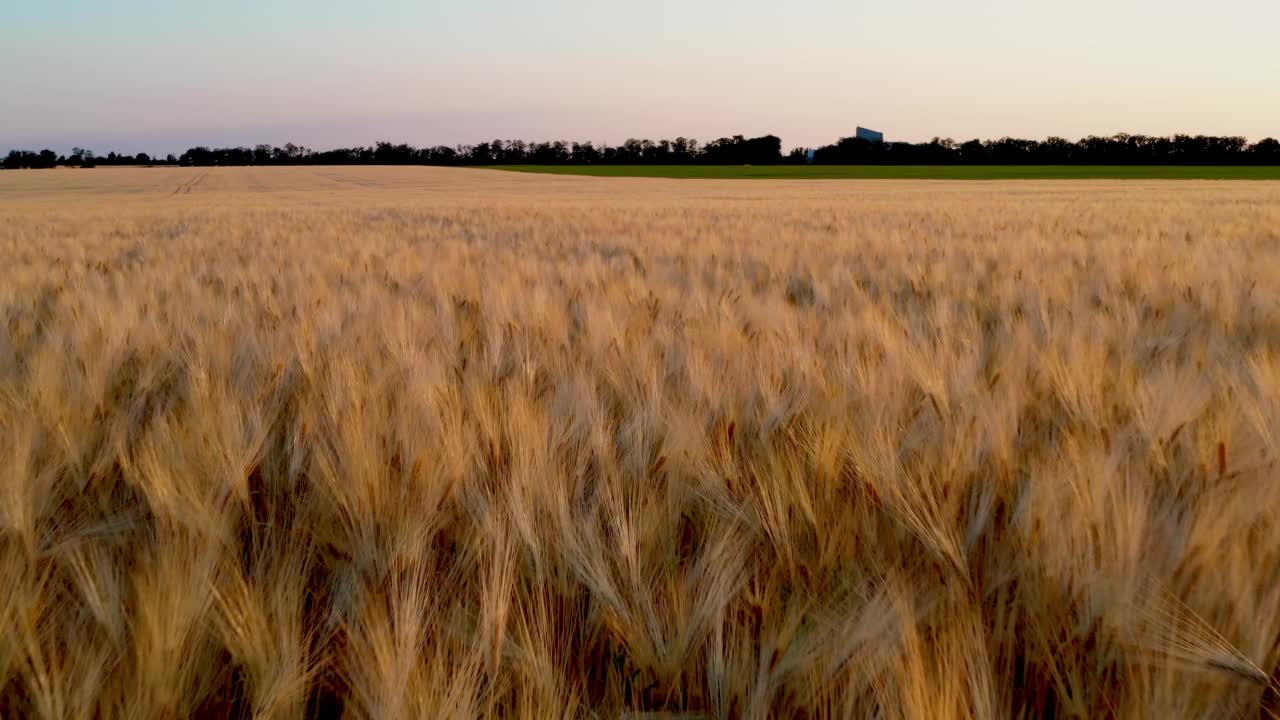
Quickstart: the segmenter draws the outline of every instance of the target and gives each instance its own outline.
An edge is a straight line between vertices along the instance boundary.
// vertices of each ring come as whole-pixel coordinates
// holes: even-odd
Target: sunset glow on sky
[[[993,0],[965,3],[925,0],[861,3],[830,0],[764,1],[653,0],[643,3],[600,3],[583,0],[426,2],[383,1],[374,11],[346,1],[178,3],[139,0],[10,2],[0,21],[0,148],[82,146],[131,152],[177,152],[189,146],[295,142],[317,148],[369,144],[382,139],[419,145],[470,143],[496,138],[595,140],[616,143],[627,138],[779,134],[787,147],[828,143],[862,125],[883,130],[889,139],[1080,136],[1111,133],[1280,135],[1280,1],[1091,0],[1057,3]]]

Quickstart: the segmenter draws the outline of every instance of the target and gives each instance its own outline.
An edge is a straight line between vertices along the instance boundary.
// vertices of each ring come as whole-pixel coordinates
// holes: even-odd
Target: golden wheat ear
[[[1126,634],[1128,643],[1136,658],[1143,662],[1194,671],[1198,670],[1222,673],[1263,685],[1271,685],[1270,677],[1201,616],[1156,581],[1149,579],[1142,584],[1142,589],[1133,602]]]

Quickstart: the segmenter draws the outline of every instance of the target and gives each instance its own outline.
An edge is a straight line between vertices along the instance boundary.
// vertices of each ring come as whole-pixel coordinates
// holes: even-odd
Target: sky
[[[0,0],[0,149],[83,146],[100,151],[176,153],[194,145],[300,144],[319,149],[387,141],[424,145],[473,143],[499,138],[590,140],[617,143],[630,137],[659,138],[777,134],[787,147],[825,145],[866,125],[895,140],[1107,135],[1117,133],[1280,136],[1280,3],[1275,0],[1075,0],[880,0],[652,0],[630,3],[613,0],[388,0],[357,3],[346,0]]]

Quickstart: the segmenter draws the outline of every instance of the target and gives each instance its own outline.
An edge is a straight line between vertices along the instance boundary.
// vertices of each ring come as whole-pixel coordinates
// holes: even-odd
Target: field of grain
[[[604,177],[648,177],[701,179],[826,179],[865,180],[869,179],[960,180],[1065,180],[1069,179],[1206,180],[1280,180],[1280,165],[1231,166],[1049,165],[836,165],[812,164],[756,165],[650,165],[646,164],[618,165],[589,164],[585,165],[523,165],[495,166],[500,169],[523,172]]]
[[[1280,622],[1280,184],[1251,182],[736,182],[582,178],[423,168],[219,168],[0,172],[0,717],[60,718],[537,718],[618,717],[634,710],[713,718],[1276,717]]]

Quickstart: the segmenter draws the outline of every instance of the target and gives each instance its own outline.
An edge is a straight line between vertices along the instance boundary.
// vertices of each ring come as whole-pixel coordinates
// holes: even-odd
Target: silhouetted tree
[[[67,164],[87,168],[91,168],[96,166],[96,158],[93,151],[78,147],[74,147],[71,154],[67,159]]]
[[[592,164],[601,162],[601,153],[594,146],[591,142],[581,143],[576,142],[571,145],[570,156],[570,162],[574,164]]]
[[[1274,138],[1265,138],[1249,148],[1251,162],[1258,164],[1280,164],[1280,142]]]
[[[46,149],[38,152],[23,150],[11,150],[0,164],[4,169],[46,169],[56,167],[58,158],[53,151]]]
[[[833,145],[818,148],[815,152],[814,162],[825,164],[871,164],[875,162],[883,151],[884,143],[872,143],[865,139],[854,136],[841,138]]]
[[[709,143],[704,147],[700,157],[701,161],[708,164],[776,164],[782,161],[780,137],[771,135],[748,139],[740,134],[729,138],[721,138]]]

